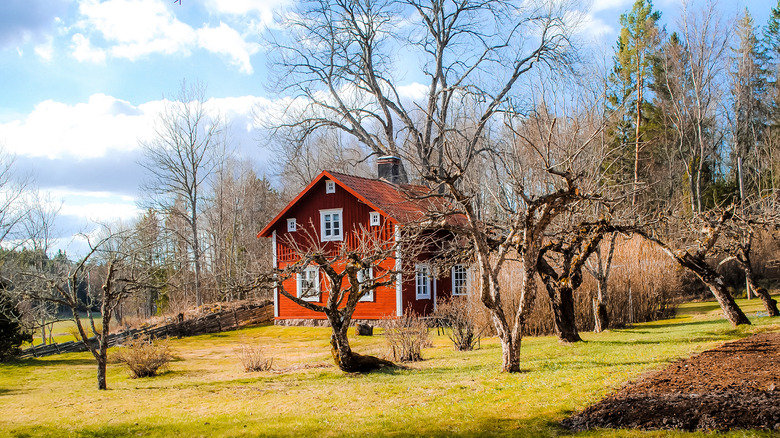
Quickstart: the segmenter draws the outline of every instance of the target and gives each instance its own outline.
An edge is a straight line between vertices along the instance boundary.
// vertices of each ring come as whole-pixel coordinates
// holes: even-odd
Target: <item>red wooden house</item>
[[[292,249],[291,241],[303,246],[313,236],[326,244],[351,244],[350,239],[355,239],[355,230],[365,230],[387,241],[398,239],[404,225],[425,218],[424,203],[409,196],[409,192],[427,192],[428,188],[397,183],[399,160],[394,157],[383,157],[378,160],[378,173],[383,178],[371,179],[326,171],[320,174],[257,235],[272,239],[274,266],[281,269],[299,260],[299,253]],[[437,271],[420,255],[417,260],[406,260],[398,250],[395,255],[377,263],[377,269],[402,271],[401,266],[414,266],[396,275],[392,285],[378,288],[360,300],[353,316],[353,320],[373,320],[402,315],[405,309],[410,307],[419,314],[426,315],[434,311],[437,299],[466,294],[468,277],[466,266],[458,265]],[[324,275],[315,265],[281,282],[281,286],[290,294],[317,303],[323,303],[328,298]],[[296,324],[306,321],[326,319],[324,314],[312,311],[300,306],[275,290],[273,294],[276,324]]]

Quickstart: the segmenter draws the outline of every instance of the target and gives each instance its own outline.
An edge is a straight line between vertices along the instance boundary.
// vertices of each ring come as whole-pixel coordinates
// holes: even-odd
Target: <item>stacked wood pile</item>
[[[120,345],[126,340],[141,337],[146,337],[151,339],[171,337],[178,338],[233,330],[270,323],[273,319],[273,303],[269,301],[258,303],[245,303],[227,308],[220,306],[212,307],[200,312],[200,316],[185,320],[184,314],[179,314],[175,320],[161,324],[126,330],[109,335],[108,342],[110,347]],[[87,351],[86,345],[80,341],[69,341],[69,342],[31,347],[22,351],[20,358],[40,357],[64,353]],[[97,342],[93,336],[89,342]]]

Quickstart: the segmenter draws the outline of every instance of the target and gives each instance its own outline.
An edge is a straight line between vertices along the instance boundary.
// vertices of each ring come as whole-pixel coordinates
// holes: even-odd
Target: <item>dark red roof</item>
[[[341,187],[374,209],[382,213],[396,223],[408,223],[424,219],[427,211],[435,205],[431,192],[427,187],[407,184],[394,184],[385,180],[371,179],[327,171],[323,171],[303,190],[267,225],[258,233],[258,237],[269,237],[272,228],[285,214],[296,203],[318,182],[325,177],[332,180]]]

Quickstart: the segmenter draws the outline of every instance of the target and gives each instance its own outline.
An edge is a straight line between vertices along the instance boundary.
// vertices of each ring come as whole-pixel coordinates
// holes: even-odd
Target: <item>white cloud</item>
[[[60,214],[66,216],[72,216],[81,218],[85,218],[89,221],[104,223],[108,223],[120,219],[127,220],[132,219],[139,215],[142,211],[134,203],[88,203],[79,205],[67,203],[62,206]]]
[[[590,13],[586,13],[578,11],[571,11],[568,15],[566,20],[570,21],[570,24],[574,25],[577,33],[584,36],[590,37],[594,39],[598,39],[616,31],[613,27],[605,23],[602,19],[597,17]]]
[[[293,0],[204,0],[204,5],[210,13],[218,15],[231,15],[239,17],[254,16],[258,17],[263,27],[267,27],[273,23],[273,14],[293,4]]]
[[[398,91],[401,96],[415,101],[423,99],[427,94],[429,90],[428,86],[415,82],[408,85],[403,85],[398,87]]]
[[[188,25],[176,19],[168,8],[167,4],[160,0],[110,0],[102,2],[95,0],[82,0],[79,10],[83,18],[78,26],[91,35],[85,39],[91,39],[92,34],[105,41],[112,56],[132,60],[154,53],[172,54],[177,53],[187,53],[194,43],[196,35],[194,30]]]
[[[85,102],[72,105],[50,100],[39,103],[31,113],[5,123],[0,123],[0,136],[7,151],[23,157],[45,157],[49,159],[64,159],[83,160],[109,156],[113,153],[123,153],[135,151],[139,146],[138,141],[153,138],[154,126],[166,102],[159,99],[138,105],[103,94],[94,94]],[[259,129],[259,123],[255,122],[254,115],[255,109],[261,106],[270,111],[282,111],[282,106],[261,97],[245,96],[227,98],[209,99],[208,105],[213,108],[237,129],[246,132]]]
[[[78,33],[74,35],[73,34],[71,48],[73,57],[80,62],[84,62],[101,63],[105,62],[106,55],[105,51],[98,49],[92,47],[90,40],[80,33]]]
[[[64,157],[85,158],[103,157],[112,150],[125,151],[137,148],[137,138],[150,136],[152,123],[160,106],[147,105],[148,112],[142,111],[128,103],[102,94],[95,94],[90,97],[88,102],[70,105],[49,100],[42,102],[24,119],[0,125],[0,138],[5,139],[5,146],[10,152],[23,156],[58,158]]]
[[[260,45],[256,43],[247,42],[237,31],[221,21],[219,28],[205,27],[197,30],[198,38],[198,45],[208,51],[213,53],[225,55],[231,60],[231,64],[239,67],[239,70],[243,73],[249,74],[253,73],[253,68],[249,57],[260,50]]]
[[[39,45],[35,46],[34,50],[37,55],[46,61],[51,61],[53,57],[54,48],[53,47],[53,38],[50,36],[45,39],[45,42]]]
[[[622,11],[630,7],[632,0],[594,0],[591,7],[591,12],[595,13],[606,10],[618,10]]]

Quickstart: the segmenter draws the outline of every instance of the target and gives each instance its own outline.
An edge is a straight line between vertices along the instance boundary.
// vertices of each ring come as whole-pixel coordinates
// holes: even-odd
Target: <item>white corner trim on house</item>
[[[403,299],[402,295],[403,291],[402,278],[401,270],[402,264],[401,252],[400,247],[397,246],[396,252],[396,256],[395,269],[397,273],[396,276],[396,315],[400,317],[403,315]],[[400,241],[401,235],[399,226],[395,224],[395,239],[396,245]]]
[[[277,243],[277,235],[276,231],[273,231],[272,236],[272,265],[274,269],[278,268]],[[279,295],[278,286],[277,282],[274,282],[273,295],[274,313],[274,317],[279,317]]]

